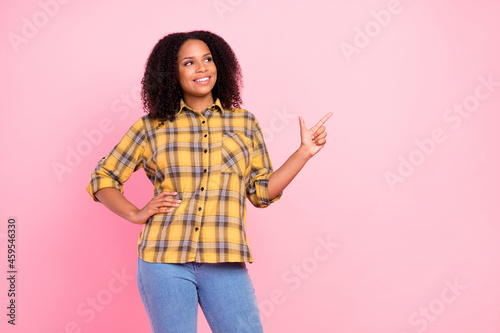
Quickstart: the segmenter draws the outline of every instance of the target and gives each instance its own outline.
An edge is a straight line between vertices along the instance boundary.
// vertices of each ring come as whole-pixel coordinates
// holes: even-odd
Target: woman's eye
[[[187,62],[183,65],[187,66],[192,64],[192,62],[190,61],[188,62]]]
[[[209,57],[205,59],[205,62],[209,62],[213,60],[211,59],[213,58]]]

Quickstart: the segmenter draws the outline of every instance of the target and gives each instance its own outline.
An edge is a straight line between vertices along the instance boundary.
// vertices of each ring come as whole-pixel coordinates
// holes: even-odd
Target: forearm
[[[121,217],[133,223],[132,218],[137,213],[139,209],[125,198],[119,190],[115,188],[103,188],[95,193],[95,197],[110,210]]]
[[[299,172],[306,163],[311,157],[309,153],[301,147],[294,152],[280,168],[273,172],[269,180],[268,187],[268,193],[271,200],[283,191]]]

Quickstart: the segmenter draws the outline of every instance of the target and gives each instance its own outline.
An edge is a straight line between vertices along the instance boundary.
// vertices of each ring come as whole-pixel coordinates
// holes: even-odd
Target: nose
[[[204,62],[199,62],[197,65],[196,72],[198,73],[202,73],[206,71],[207,70],[206,65]]]

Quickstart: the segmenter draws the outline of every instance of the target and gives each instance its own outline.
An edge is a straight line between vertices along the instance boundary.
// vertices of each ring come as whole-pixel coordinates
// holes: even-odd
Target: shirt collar
[[[218,97],[215,102],[207,108],[213,111],[217,111],[218,109],[221,113],[221,116],[224,116],[224,108],[223,108],[219,99]],[[185,108],[194,112],[196,112],[186,104],[185,103],[183,99],[181,98],[180,102],[180,106],[179,110],[176,115],[180,113]]]

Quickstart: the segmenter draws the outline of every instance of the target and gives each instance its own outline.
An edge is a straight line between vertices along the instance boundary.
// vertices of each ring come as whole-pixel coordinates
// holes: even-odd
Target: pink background
[[[17,326],[6,324],[7,280],[0,279],[1,332],[151,332],[135,282],[136,244],[141,227],[126,222],[92,201],[85,190],[92,169],[143,112],[136,94],[147,57],[158,39],[171,32],[204,29],[220,34],[233,47],[241,63],[245,81],[244,106],[255,114],[263,127],[275,169],[299,146],[297,115],[303,116],[309,128],[330,110],[335,114],[327,123],[328,142],[324,150],[308,163],[277,203],[262,211],[248,205],[248,232],[255,262],[249,268],[260,304],[265,332],[411,333],[416,332],[491,333],[500,331],[500,175],[499,130],[500,84],[484,85],[483,80],[500,82],[499,1],[366,0],[362,1],[250,1],[240,0],[194,1],[100,1],[11,0],[0,2],[1,52],[1,93],[2,192],[0,242],[1,276],[6,275],[7,217],[17,217]],[[126,196],[137,205],[144,204],[153,191],[142,170],[125,185]],[[210,332],[200,311],[199,332]],[[460,114],[453,111],[465,103],[468,109]],[[64,172],[56,174],[54,165],[65,166]],[[66,158],[78,149],[81,157]]]

